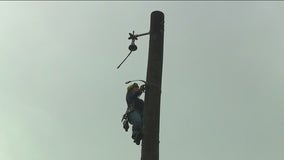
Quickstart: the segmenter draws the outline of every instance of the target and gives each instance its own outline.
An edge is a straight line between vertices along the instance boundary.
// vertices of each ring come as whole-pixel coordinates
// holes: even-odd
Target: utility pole
[[[150,28],[150,32],[149,49],[148,58],[147,75],[146,79],[148,86],[146,89],[145,96],[144,114],[143,121],[143,134],[141,156],[141,160],[159,160],[159,139],[160,117],[160,107],[161,89],[162,77],[163,55],[164,28],[164,14],[160,11],[155,11],[151,13]]]

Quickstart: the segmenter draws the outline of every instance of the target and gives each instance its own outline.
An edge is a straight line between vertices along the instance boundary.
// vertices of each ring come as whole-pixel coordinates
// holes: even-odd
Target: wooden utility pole
[[[159,11],[155,11],[151,13],[150,28],[149,52],[148,57],[147,76],[146,80],[148,85],[145,95],[145,102],[143,124],[144,128],[143,129],[143,133],[144,135],[142,141],[141,160],[159,160],[159,139],[160,117],[160,107],[161,89],[162,77],[163,55],[164,28],[164,14]]]

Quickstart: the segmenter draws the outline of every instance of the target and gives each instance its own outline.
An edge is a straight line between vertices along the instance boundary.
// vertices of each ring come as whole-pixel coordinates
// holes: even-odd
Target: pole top
[[[157,10],[155,11],[154,11],[150,14],[153,16],[159,16],[164,17],[164,13],[162,11]]]

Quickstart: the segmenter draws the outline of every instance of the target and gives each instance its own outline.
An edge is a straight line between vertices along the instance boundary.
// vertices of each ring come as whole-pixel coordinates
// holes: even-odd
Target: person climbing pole
[[[137,145],[140,145],[140,141],[142,140],[143,132],[143,114],[144,102],[143,100],[138,97],[140,97],[142,93],[144,93],[146,88],[145,84],[140,86],[136,83],[133,83],[133,84],[127,87],[127,92],[126,96],[127,108],[126,112],[123,116],[123,127],[127,132],[129,127],[128,122],[132,125],[132,138]]]

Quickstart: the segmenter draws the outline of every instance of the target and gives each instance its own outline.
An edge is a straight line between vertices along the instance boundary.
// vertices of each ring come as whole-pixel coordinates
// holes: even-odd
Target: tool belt
[[[129,112],[130,114],[133,110],[134,112],[134,103],[130,104],[129,104],[125,113],[122,117],[121,122],[123,123],[123,127],[126,132],[128,131],[129,127],[129,122],[128,118]]]

